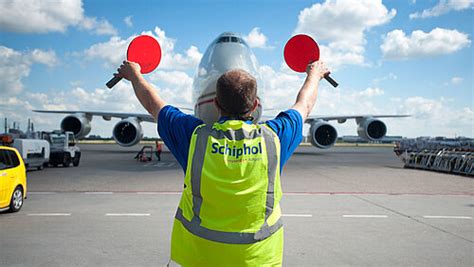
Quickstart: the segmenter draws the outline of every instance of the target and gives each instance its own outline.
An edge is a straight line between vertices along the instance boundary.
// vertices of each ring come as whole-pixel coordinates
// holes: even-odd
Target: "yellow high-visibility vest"
[[[278,266],[282,265],[283,241],[283,229],[281,219],[280,201],[282,194],[280,182],[280,144],[278,136],[267,125],[249,124],[239,120],[229,120],[223,123],[216,123],[212,126],[202,125],[196,128],[191,139],[183,193],[174,221],[171,244],[171,259],[183,266]]]

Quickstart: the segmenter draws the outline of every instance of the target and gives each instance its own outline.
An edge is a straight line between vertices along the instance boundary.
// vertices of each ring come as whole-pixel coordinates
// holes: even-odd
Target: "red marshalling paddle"
[[[144,74],[152,72],[159,64],[161,59],[161,49],[159,44],[157,40],[151,36],[147,35],[141,35],[134,38],[130,43],[127,50],[127,60],[133,62],[138,63],[141,68],[141,73]],[[114,77],[106,83],[107,88],[111,88],[123,78],[115,77]]]
[[[285,61],[289,67],[293,70],[297,72],[305,72],[308,64],[315,61],[319,60],[320,56],[320,52],[318,44],[309,36],[304,34],[300,34],[292,37],[286,44],[284,50],[284,57]],[[323,76],[329,83],[335,87],[339,84],[328,75]]]

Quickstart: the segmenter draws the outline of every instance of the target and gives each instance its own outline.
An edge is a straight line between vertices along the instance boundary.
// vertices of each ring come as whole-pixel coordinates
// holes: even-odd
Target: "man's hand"
[[[330,73],[328,69],[322,61],[315,61],[315,62],[308,64],[307,68],[306,69],[307,76],[312,78],[314,77],[319,79],[320,80]]]
[[[113,75],[124,78],[132,82],[137,80],[142,76],[140,71],[141,69],[140,65],[134,62],[128,61],[123,61],[122,65],[116,70],[119,72]]]

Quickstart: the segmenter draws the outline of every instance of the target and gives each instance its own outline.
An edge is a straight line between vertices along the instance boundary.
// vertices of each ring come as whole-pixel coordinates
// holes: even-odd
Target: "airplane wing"
[[[344,123],[347,119],[354,119],[358,121],[359,120],[370,117],[373,118],[395,118],[410,117],[410,115],[372,115],[368,114],[370,115],[362,115],[334,116],[312,116],[310,115],[305,121],[305,123],[311,123],[318,120],[327,121],[336,120],[340,123]]]
[[[112,118],[119,118],[123,119],[131,117],[135,117],[139,119],[141,121],[151,122],[155,122],[155,120],[150,114],[140,113],[130,113],[108,112],[86,111],[70,111],[58,110],[60,111],[52,110],[33,110],[31,111],[42,113],[46,113],[67,114],[82,113],[89,117],[96,116],[102,116],[104,120],[109,120]]]

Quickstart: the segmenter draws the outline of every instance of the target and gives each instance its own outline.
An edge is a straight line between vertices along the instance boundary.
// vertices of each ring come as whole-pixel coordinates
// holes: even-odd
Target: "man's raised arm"
[[[313,108],[316,101],[319,82],[324,76],[329,73],[328,69],[326,67],[323,62],[317,61],[308,65],[306,70],[307,76],[302,87],[299,92],[297,96],[296,102],[292,108],[298,111],[301,115],[304,122]]]
[[[159,96],[154,87],[145,80],[140,72],[140,68],[139,64],[133,62],[127,61],[123,61],[123,63],[118,70],[118,74],[113,75],[124,78],[131,82],[135,93],[138,99],[143,106],[155,119],[157,122],[158,115],[161,110],[167,103]]]

